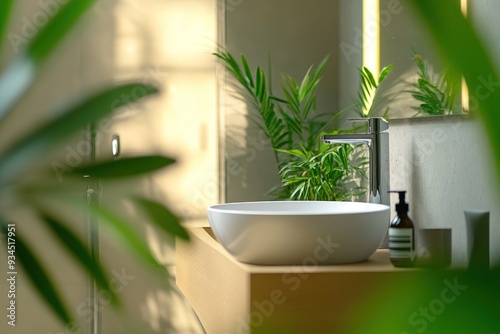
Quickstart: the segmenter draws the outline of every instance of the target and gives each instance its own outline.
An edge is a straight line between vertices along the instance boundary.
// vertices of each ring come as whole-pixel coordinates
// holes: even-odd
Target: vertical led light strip
[[[372,72],[375,77],[378,77],[380,70],[380,35],[379,12],[379,0],[363,0],[363,66],[368,68]]]
[[[461,8],[461,10],[465,17],[466,15],[467,17],[467,0],[460,0]]]
[[[363,67],[368,68],[375,78],[379,78],[380,68],[380,25],[379,0],[363,0],[363,19],[362,17],[363,25],[363,56],[362,54]],[[362,113],[367,117],[369,113],[369,110],[362,110]],[[375,95],[370,92],[369,99],[373,99]],[[371,105],[373,101],[368,101],[367,105]]]
[[[467,84],[464,78],[462,77],[461,91],[461,95],[462,111],[465,112],[469,112],[469,93]],[[461,9],[462,13],[466,18],[467,16],[467,0],[460,0]]]

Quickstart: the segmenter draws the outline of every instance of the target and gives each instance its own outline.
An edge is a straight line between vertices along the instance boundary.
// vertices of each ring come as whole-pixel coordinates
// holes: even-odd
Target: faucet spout
[[[337,135],[324,135],[322,138],[323,142],[329,144],[361,144],[363,143],[369,146],[371,145],[373,138],[373,134],[339,134]]]
[[[327,144],[340,144],[338,143],[357,144],[362,143],[367,144],[369,151],[369,167],[370,189],[370,202],[390,205],[390,197],[388,193],[390,189],[389,178],[389,141],[388,132],[389,124],[384,118],[374,117],[373,118],[349,119],[351,121],[367,121],[369,125],[369,129],[368,133],[356,134],[348,134],[326,135],[322,135],[322,141]]]

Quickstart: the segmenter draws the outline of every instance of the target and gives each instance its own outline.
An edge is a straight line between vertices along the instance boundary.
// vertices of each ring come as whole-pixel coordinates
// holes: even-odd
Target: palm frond
[[[54,214],[43,209],[39,208],[38,210],[41,217],[50,231],[55,235],[60,242],[68,251],[83,267],[87,271],[94,277],[97,284],[100,288],[110,293],[112,297],[112,301],[116,306],[120,303],[117,295],[113,291],[109,284],[109,280],[106,275],[100,263],[95,262],[88,248],[80,238],[58,218]]]
[[[345,182],[352,171],[359,171],[350,164],[349,157],[353,150],[348,146],[328,146],[320,144],[320,136],[326,129],[342,112],[330,116],[322,114],[316,114],[316,95],[321,79],[321,75],[328,61],[329,56],[324,57],[317,67],[309,67],[302,79],[297,81],[286,73],[282,74],[282,90],[283,98],[273,95],[270,90],[270,86],[263,70],[257,67],[254,78],[248,60],[242,54],[241,59],[241,65],[227,52],[220,52],[215,55],[222,60],[229,73],[233,76],[237,85],[236,89],[248,99],[248,103],[255,108],[259,117],[250,116],[270,141],[275,152],[275,156],[281,180],[281,186],[273,187],[269,193],[280,199],[331,200],[341,200],[351,195],[343,190],[341,184]],[[377,87],[377,82],[367,69],[362,73],[366,83],[364,88],[366,93],[370,92],[371,87]],[[378,79],[380,83],[390,72],[392,67],[385,67]]]
[[[178,237],[184,240],[189,240],[190,238],[187,232],[180,223],[180,218],[161,204],[153,200],[145,198],[140,197],[136,197],[132,200],[149,216],[151,222],[152,222],[162,230],[171,236]]]
[[[375,112],[375,99],[377,95],[379,88],[380,84],[386,79],[393,69],[393,65],[388,65],[382,69],[377,79],[376,79],[371,71],[367,67],[357,68],[360,75],[360,82],[358,92],[358,96],[357,100],[355,104],[356,108],[356,111],[360,117],[368,117],[372,116]]]
[[[446,70],[436,76],[431,76],[428,66],[420,54],[414,49],[414,60],[418,70],[417,78],[414,82],[410,83],[410,87],[406,92],[410,94],[420,104],[412,109],[417,111],[417,115],[445,115],[454,113],[454,105],[460,89],[460,76],[450,70]]]
[[[251,68],[248,61],[244,55],[241,55],[241,66],[229,52],[222,51],[218,53],[213,54],[220,59],[228,71],[239,84],[235,87],[238,92],[245,94],[247,100],[255,109],[258,113],[260,117],[252,118],[270,141],[273,149],[282,149],[292,147],[288,137],[284,134],[286,127],[285,121],[279,116],[279,111],[276,105],[277,101],[270,93],[269,87],[265,73],[260,67],[256,68],[254,77],[252,74]],[[276,164],[280,164],[279,156],[275,154]]]
[[[0,100],[0,120],[2,120],[11,112],[13,107],[34,82],[40,64],[55,50],[57,46],[94,2],[94,0],[67,1],[46,25],[45,24],[33,38],[26,48],[17,54],[14,60],[8,64],[0,77],[0,91],[9,93],[2,96]],[[0,33],[5,33],[5,27],[11,7],[11,0],[3,0],[1,10],[6,12],[0,13]]]
[[[3,0],[0,4],[0,51],[2,50],[1,45],[2,47],[5,36],[5,32],[9,23],[9,19],[12,8],[13,8],[14,0]]]
[[[293,200],[325,200],[329,201],[338,200],[342,200],[351,195],[342,188],[342,184],[348,181],[353,169],[350,163],[350,157],[353,150],[351,146],[346,144],[333,146],[328,145],[324,145],[317,151],[312,152],[305,148],[283,151],[283,153],[291,155],[295,158],[280,169],[279,173],[284,187],[289,187],[289,198]]]
[[[73,173],[85,176],[90,176],[98,179],[107,178],[119,178],[130,177],[156,171],[172,164],[176,161],[169,157],[157,155],[152,155],[150,156],[129,157],[116,160],[97,162],[90,165],[78,167],[73,170]]]
[[[23,236],[18,233],[10,234],[14,233],[9,229],[9,225],[0,217],[0,227],[4,235],[8,238],[12,235],[11,239],[15,240],[15,255],[17,259],[16,263],[19,263],[21,267],[25,270],[27,277],[31,284],[47,304],[63,323],[69,323],[73,320],[67,307],[63,301],[50,273],[49,274],[36,255],[25,240]],[[9,267],[14,271],[15,271],[17,267]]]

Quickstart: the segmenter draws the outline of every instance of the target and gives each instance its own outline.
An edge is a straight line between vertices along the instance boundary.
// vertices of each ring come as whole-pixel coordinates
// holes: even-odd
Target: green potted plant
[[[222,51],[215,54],[221,61],[234,80],[236,89],[256,113],[249,116],[263,132],[271,144],[281,180],[281,184],[271,189],[270,193],[277,199],[310,200],[342,200],[358,193],[359,189],[346,189],[343,185],[347,183],[355,171],[361,171],[362,167],[352,165],[349,160],[353,149],[347,145],[325,145],[320,142],[321,134],[331,128],[332,122],[337,116],[316,113],[316,93],[322,73],[329,57],[325,57],[317,67],[311,66],[299,83],[287,74],[282,74],[282,89],[283,97],[279,97],[271,92],[269,76],[259,67],[252,71],[247,59],[243,54],[240,63],[228,52]]]
[[[332,116],[316,113],[316,93],[323,70],[329,57],[325,57],[317,67],[311,66],[299,83],[287,74],[282,74],[282,89],[283,97],[279,97],[271,92],[269,78],[261,68],[257,67],[254,74],[245,56],[241,54],[241,65],[227,50],[215,54],[222,62],[235,81],[236,89],[252,107],[257,115],[250,114],[250,119],[256,123],[269,140],[274,151],[275,160],[278,167],[281,184],[270,191],[276,199],[307,200],[343,200],[352,199],[363,194],[367,190],[356,180],[365,179],[368,161],[361,151],[350,145],[326,145],[320,142],[321,134],[328,133],[350,132],[361,130],[357,128],[346,130],[332,130],[334,120],[346,111],[353,109],[362,117],[371,117],[377,112],[374,102],[379,86],[392,70],[392,66],[384,67],[376,80],[368,68],[358,69],[360,74],[360,85],[357,102]]]

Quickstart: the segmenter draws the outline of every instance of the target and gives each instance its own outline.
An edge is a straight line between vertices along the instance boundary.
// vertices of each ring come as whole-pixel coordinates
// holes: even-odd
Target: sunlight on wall
[[[162,193],[184,218],[196,218],[205,217],[207,206],[218,201],[217,191],[212,191],[218,187],[217,170],[217,133],[215,59],[212,55],[216,47],[216,18],[215,1],[192,0],[184,1],[148,1],[146,6],[134,0],[124,0],[117,5],[115,11],[117,32],[116,45],[116,64],[120,78],[129,77],[128,72],[133,68],[140,68],[144,69],[141,75],[143,82],[152,83],[160,86],[161,94],[148,103],[147,114],[135,118],[129,122],[123,122],[119,125],[124,155],[142,151],[159,151],[176,158],[177,163],[159,176],[156,181]]]
[[[213,67],[213,61],[211,53],[215,51],[217,42],[215,10],[213,1],[192,0],[182,1],[173,0],[163,1],[156,0],[147,2],[147,6],[133,0],[123,0],[116,5],[115,15],[117,20],[116,24],[118,35],[115,43],[116,49],[120,51],[116,55],[116,64],[121,68],[131,68],[138,65],[142,66],[146,62],[158,64],[171,68],[181,68],[187,71],[195,69],[205,69]]]
[[[168,191],[171,197],[175,198],[178,212],[185,217],[194,218],[205,216],[207,206],[216,203],[218,191],[217,154],[217,143],[216,138],[217,120],[215,106],[216,88],[213,71],[199,70],[201,71],[169,73],[162,104],[164,111],[157,120],[163,130],[158,136],[177,160],[179,161],[161,177],[165,184],[170,184]]]
[[[216,44],[217,40],[216,33],[215,9],[211,1],[201,1],[170,1],[162,27],[162,37],[158,36],[163,39],[164,52],[167,57],[167,62],[175,66],[181,66],[185,68],[211,68],[213,65],[213,59],[205,56],[215,51]]]
[[[115,36],[112,41],[114,77],[118,81],[131,79],[160,87],[159,94],[138,104],[127,104],[113,119],[113,134],[120,135],[121,157],[143,154],[162,154],[175,158],[177,163],[132,187],[135,191],[164,203],[183,219],[206,219],[206,206],[218,202],[218,152],[217,99],[214,52],[216,47],[216,0],[116,0],[113,6]],[[123,296],[127,306],[139,319],[131,319],[138,324],[145,324],[143,333],[175,332],[196,334],[203,332],[188,303],[177,290],[173,278],[166,275],[160,279],[141,270],[140,264],[127,257],[119,258],[115,256],[111,261],[115,267],[126,267],[128,275],[139,277]],[[138,233],[143,233],[150,249],[159,262],[172,272],[175,265],[175,254],[174,243],[156,230],[148,227],[143,231],[144,222],[138,219]],[[107,312],[103,316],[103,329],[111,329],[117,325],[112,314]],[[103,250],[103,257],[111,256],[113,250]]]

